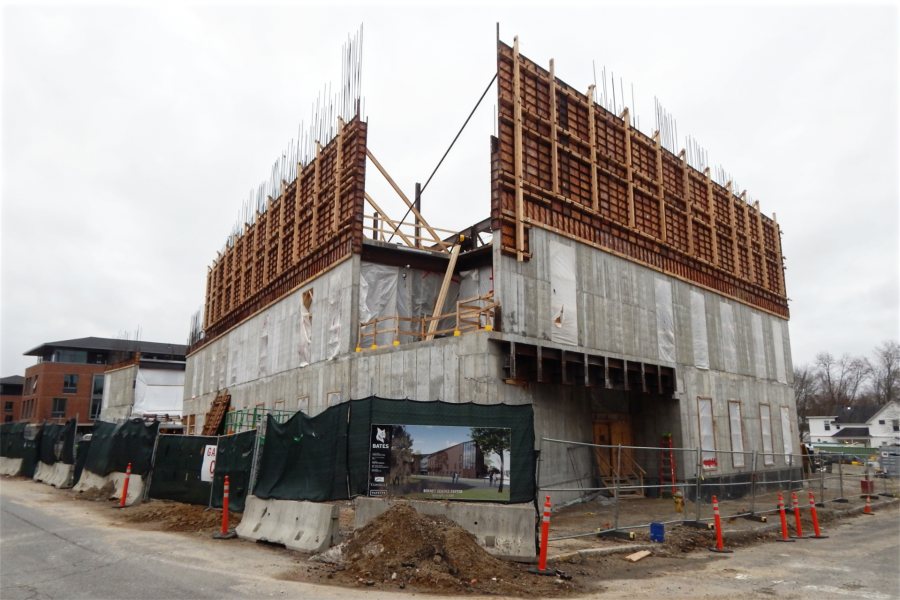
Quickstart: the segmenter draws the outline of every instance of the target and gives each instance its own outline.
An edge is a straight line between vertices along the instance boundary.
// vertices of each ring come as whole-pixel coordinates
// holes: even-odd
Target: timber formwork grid
[[[651,138],[634,128],[627,108],[618,116],[594,102],[593,85],[584,94],[556,78],[552,59],[547,71],[518,52],[518,39],[511,48],[498,40],[498,137],[492,147],[492,228],[501,232],[501,250],[521,261],[529,259],[528,228],[540,227],[618,255],[782,317],[788,316],[779,224],[732,191],[730,183],[724,187],[713,181],[708,168],[702,173],[688,165],[684,150],[676,156],[662,147],[658,133]]]

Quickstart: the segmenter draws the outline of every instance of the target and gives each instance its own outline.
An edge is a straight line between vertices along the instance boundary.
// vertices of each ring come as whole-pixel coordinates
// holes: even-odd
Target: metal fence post
[[[825,470],[823,465],[820,469],[820,502],[825,502]]]
[[[543,458],[543,447],[545,439],[543,436],[540,440],[538,452],[537,463],[537,479],[536,502],[540,501],[539,500],[542,487],[541,480],[541,474]]]
[[[619,527],[620,500],[619,493],[619,480],[621,469],[621,444],[619,444],[617,450],[617,467],[614,475],[615,489],[614,493],[616,502],[615,503],[614,525],[614,529],[618,531]]]
[[[696,465],[696,489],[695,493],[696,515],[696,522],[699,523],[701,518],[701,495],[702,489],[701,490],[702,463],[702,453],[700,448],[696,448],[696,454],[697,458]]]
[[[843,467],[842,469],[843,461],[843,456],[838,457],[838,472],[840,491],[837,498],[834,499],[835,502],[845,503],[849,501],[844,497],[844,490]]]

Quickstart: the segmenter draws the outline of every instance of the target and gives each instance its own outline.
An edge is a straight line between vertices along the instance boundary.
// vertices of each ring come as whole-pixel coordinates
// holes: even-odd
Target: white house
[[[894,401],[880,408],[868,407],[848,408],[846,413],[841,415],[813,416],[808,417],[810,443],[815,444],[841,444],[856,443],[869,447],[879,447],[885,445],[900,444],[900,402]]]

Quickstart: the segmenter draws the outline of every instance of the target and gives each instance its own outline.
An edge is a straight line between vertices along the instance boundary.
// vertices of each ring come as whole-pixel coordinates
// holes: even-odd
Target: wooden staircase
[[[230,394],[225,390],[220,390],[210,407],[205,419],[202,434],[206,436],[213,436],[217,435],[223,421],[230,405]]]
[[[599,448],[595,448],[594,452],[600,472],[600,478],[604,486],[615,496],[617,486],[630,489],[618,489],[618,497],[622,499],[641,498],[645,496],[643,485],[646,472],[631,456],[630,452],[623,452],[620,460],[621,472],[617,472],[615,467]]]

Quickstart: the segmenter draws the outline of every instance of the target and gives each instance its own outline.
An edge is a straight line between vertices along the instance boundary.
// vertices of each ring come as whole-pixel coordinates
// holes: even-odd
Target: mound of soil
[[[130,523],[147,525],[149,529],[167,531],[213,533],[221,526],[221,509],[207,509],[206,507],[169,501],[154,500],[127,508],[119,513],[123,521]],[[241,515],[229,512],[229,527],[233,528],[239,524]]]
[[[100,488],[91,488],[82,492],[75,492],[75,497],[81,499],[95,501],[107,500],[115,493],[115,487],[113,481],[108,481]]]
[[[537,597],[562,595],[575,589],[572,582],[556,577],[543,577],[528,573],[526,567],[499,559],[486,552],[478,543],[474,536],[446,518],[422,515],[407,504],[397,504],[354,534],[343,546],[343,564],[334,575],[359,585],[408,587],[425,591],[467,592]]]

